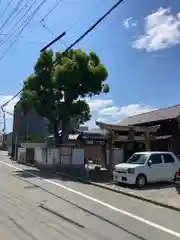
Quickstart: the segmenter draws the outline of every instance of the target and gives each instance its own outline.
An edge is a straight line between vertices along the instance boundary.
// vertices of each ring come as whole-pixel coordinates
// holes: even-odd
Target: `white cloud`
[[[124,19],[123,24],[123,25],[125,28],[136,27],[137,25],[137,21],[135,21],[131,18],[133,17],[131,17]]]
[[[142,104],[132,104],[130,105],[121,107],[120,110],[121,115],[123,115],[127,117],[143,113],[155,110],[155,108],[153,108],[150,106]]]
[[[96,111],[105,107],[111,106],[113,103],[113,102],[110,98],[109,100],[93,99],[88,99],[87,101],[91,109],[91,111]]]
[[[99,115],[106,116],[116,116],[120,114],[120,108],[119,108],[115,106],[111,106],[113,107],[108,107],[103,109],[99,111]]]
[[[125,118],[134,115],[139,114],[150,111],[155,110],[153,107],[147,105],[141,104],[132,104],[125,106],[119,107],[115,105],[111,99],[107,100],[99,99],[95,99],[97,100],[90,100],[94,102],[91,105],[91,107],[92,119],[85,124],[86,125],[88,125],[90,129],[96,127],[95,122],[96,120],[101,121],[107,123],[115,123],[119,122]]]
[[[138,39],[133,42],[132,47],[138,49],[142,50],[143,49],[147,51],[156,51],[162,49],[169,48],[176,45],[180,43],[180,12],[175,15],[172,14],[170,8],[164,8],[160,7],[157,11],[149,15],[145,18],[145,25],[144,34],[139,36]]]
[[[92,115],[92,119],[84,125],[90,126],[88,127],[91,129],[96,127],[95,122],[96,120],[108,123],[116,123],[127,117],[149,111],[154,110],[151,106],[149,106],[141,104],[133,104],[125,106],[119,107],[114,104],[112,99],[89,99],[87,100],[90,106]],[[5,108],[5,110],[13,114],[14,106],[20,98],[16,98],[8,104]],[[12,121],[13,119],[11,115],[6,114],[7,122],[6,121],[7,128],[7,132],[11,131],[12,129]],[[0,96],[0,106],[13,97],[11,96]],[[0,126],[0,131],[1,131],[3,126]],[[1,115],[0,115],[1,118],[3,116]]]
[[[128,117],[134,115],[139,114],[153,110],[152,107],[146,105],[138,104],[133,104],[125,106],[119,108],[115,106],[114,106],[100,110],[99,115],[106,116],[119,116],[124,117],[122,116]]]

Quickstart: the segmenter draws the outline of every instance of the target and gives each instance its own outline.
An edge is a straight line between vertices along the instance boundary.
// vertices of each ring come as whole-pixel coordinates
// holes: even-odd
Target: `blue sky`
[[[124,2],[102,23],[81,42],[76,47],[82,49],[87,52],[91,51],[95,51],[109,72],[108,81],[110,88],[110,93],[105,96],[102,95],[89,100],[93,116],[88,125],[93,128],[96,119],[111,123],[119,121],[123,118],[138,113],[179,103],[180,75],[179,67],[180,41],[180,2],[177,0],[153,0],[149,1],[139,0],[124,0]],[[90,25],[113,5],[118,0],[62,0],[58,6],[44,21],[45,25],[50,31],[44,28],[40,22],[46,13],[56,4],[57,0],[47,0],[28,26],[24,30],[21,35],[6,55],[2,58],[3,54],[9,46],[14,40],[15,35],[11,37],[2,35],[0,38],[0,58],[1,80],[0,103],[2,103],[19,90],[23,81],[32,73],[34,64],[39,54],[39,50],[55,36],[66,30],[67,34],[64,39],[53,46],[53,50],[57,51],[61,51],[84,32]],[[0,29],[0,34],[8,34],[12,29],[15,33],[21,29],[16,23],[25,10],[34,0],[24,0],[19,9],[23,7],[21,14],[14,18],[14,20]],[[2,13],[6,7],[7,1],[1,1],[0,10],[0,27],[2,25],[16,5],[19,0],[13,0],[6,13],[1,17]],[[7,131],[10,131],[12,127],[12,118],[7,115]],[[8,111],[13,111],[13,106],[17,100],[17,99],[7,106]],[[32,10],[41,2],[37,1]]]

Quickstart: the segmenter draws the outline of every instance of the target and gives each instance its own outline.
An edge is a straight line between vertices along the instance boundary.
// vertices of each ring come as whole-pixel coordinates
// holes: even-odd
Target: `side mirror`
[[[152,160],[148,160],[148,166],[150,167],[152,164]]]

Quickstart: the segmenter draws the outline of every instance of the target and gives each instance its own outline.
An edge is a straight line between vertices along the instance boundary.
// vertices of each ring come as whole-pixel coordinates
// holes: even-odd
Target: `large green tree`
[[[58,129],[60,122],[62,123],[62,128],[61,143],[66,143],[72,119],[78,119],[80,124],[87,121],[91,118],[90,109],[85,99],[101,93],[108,93],[109,88],[105,81],[108,75],[107,71],[103,64],[100,63],[100,60],[96,54],[92,52],[87,54],[81,50],[71,50],[65,53],[55,53],[51,50],[41,53],[35,65],[33,74],[28,77],[24,82],[21,94],[20,101],[24,111],[33,106],[41,116],[48,119],[52,127],[52,130],[57,144],[59,138]]]

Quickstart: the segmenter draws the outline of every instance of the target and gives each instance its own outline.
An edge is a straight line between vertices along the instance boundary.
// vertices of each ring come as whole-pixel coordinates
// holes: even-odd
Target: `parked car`
[[[178,193],[180,194],[180,169],[176,172],[175,183],[175,187]]]
[[[113,180],[116,182],[120,183],[135,184],[140,188],[144,187],[147,183],[159,182],[164,181],[171,181],[175,179],[176,173],[180,168],[180,162],[178,158],[171,152],[138,152],[134,154],[128,159],[127,163],[123,163],[116,165],[115,166],[113,170]]]

